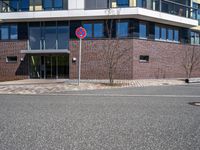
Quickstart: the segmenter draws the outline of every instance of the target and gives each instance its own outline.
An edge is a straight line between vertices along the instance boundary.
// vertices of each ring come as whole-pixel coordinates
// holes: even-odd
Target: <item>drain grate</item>
[[[200,106],[200,102],[191,102],[188,104],[195,106]]]

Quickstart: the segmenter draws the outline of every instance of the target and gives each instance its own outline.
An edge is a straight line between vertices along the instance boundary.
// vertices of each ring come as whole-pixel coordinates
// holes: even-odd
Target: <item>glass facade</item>
[[[146,22],[135,19],[123,19],[119,20],[118,19],[114,20],[108,20],[90,21],[92,20],[84,21],[61,21],[35,22],[25,23],[27,22],[11,23],[4,23],[0,25],[0,40],[27,40],[28,44],[28,49],[33,50],[43,50],[48,49],[46,50],[69,49],[69,39],[78,39],[75,35],[75,31],[78,27],[83,26],[87,31],[87,38],[91,39],[114,38],[138,38],[150,40],[159,40],[164,42],[189,43],[193,44],[198,42],[199,32],[195,31],[190,32],[190,29],[172,26],[150,22]],[[107,28],[112,35],[108,35]]]
[[[33,50],[50,49],[48,50],[63,49],[68,49],[69,43],[69,27],[67,22],[46,22],[44,23],[30,23],[29,26],[29,41],[30,49]]]

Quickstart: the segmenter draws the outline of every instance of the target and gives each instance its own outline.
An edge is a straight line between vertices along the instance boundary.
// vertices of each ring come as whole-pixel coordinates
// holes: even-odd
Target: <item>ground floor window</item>
[[[33,56],[29,56],[29,72],[30,78],[35,78],[48,79],[65,78],[69,78],[69,56],[68,54],[66,55],[62,55],[52,56],[54,55],[42,56],[35,55]]]

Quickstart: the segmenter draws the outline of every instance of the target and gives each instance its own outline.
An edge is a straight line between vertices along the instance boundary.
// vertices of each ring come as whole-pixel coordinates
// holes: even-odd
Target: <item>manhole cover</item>
[[[195,106],[200,106],[200,102],[191,102],[188,104]]]

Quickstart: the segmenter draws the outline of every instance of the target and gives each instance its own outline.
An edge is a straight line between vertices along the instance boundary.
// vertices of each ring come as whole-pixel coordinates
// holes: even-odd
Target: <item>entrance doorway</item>
[[[52,79],[65,78],[69,78],[69,55],[61,55],[63,56],[58,55],[58,56],[53,55],[41,56],[35,55],[29,57],[29,70],[30,78],[47,79]]]

